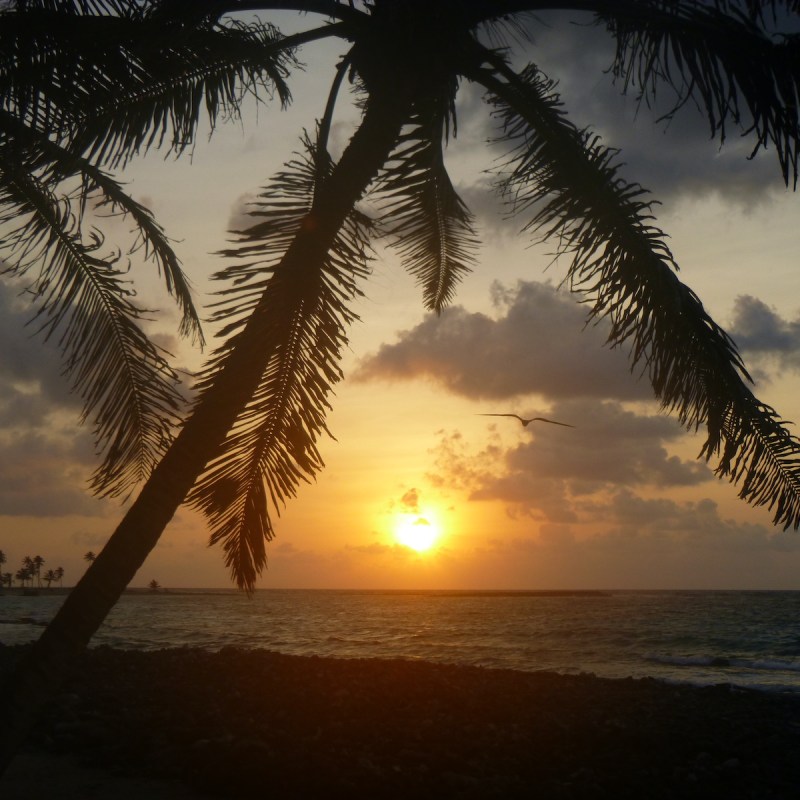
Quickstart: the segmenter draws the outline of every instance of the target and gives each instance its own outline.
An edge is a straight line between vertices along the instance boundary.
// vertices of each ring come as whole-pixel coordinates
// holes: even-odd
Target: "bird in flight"
[[[478,415],[486,416],[509,417],[516,418],[522,423],[523,427],[527,427],[531,422],[540,421],[561,426],[574,428],[575,426],[565,423],[559,422],[542,417],[536,417],[527,419],[523,418],[516,414],[510,413],[486,413]]]

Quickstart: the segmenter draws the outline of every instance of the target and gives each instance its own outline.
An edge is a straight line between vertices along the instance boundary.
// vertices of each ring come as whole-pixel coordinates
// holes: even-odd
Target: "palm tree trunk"
[[[33,727],[40,711],[72,672],[90,640],[155,545],[220,441],[224,440],[238,413],[256,389],[269,353],[264,351],[261,333],[266,320],[261,305],[253,313],[213,384],[209,387],[100,554],[70,594],[52,622],[2,687],[0,694],[5,698],[4,723],[0,731],[0,775]],[[383,102],[369,101],[362,123],[332,174],[319,191],[313,209],[313,225],[303,226],[284,257],[278,270],[295,278],[317,274],[325,256],[345,218],[382,166],[393,148],[409,106],[396,93]]]

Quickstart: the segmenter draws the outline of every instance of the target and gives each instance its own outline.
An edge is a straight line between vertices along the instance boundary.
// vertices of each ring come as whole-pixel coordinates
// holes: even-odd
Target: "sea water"
[[[723,683],[780,692],[800,692],[800,592],[750,591],[588,592],[584,593],[422,592],[262,590],[249,597],[234,591],[126,592],[92,641],[92,645],[145,650],[185,646],[216,650],[226,646],[267,649],[284,653],[349,658],[402,658],[531,671],[546,670],[572,674],[589,673],[608,678],[643,677],[705,685]],[[65,597],[41,591],[40,596],[0,595],[0,643],[9,645],[33,641],[56,612]]]

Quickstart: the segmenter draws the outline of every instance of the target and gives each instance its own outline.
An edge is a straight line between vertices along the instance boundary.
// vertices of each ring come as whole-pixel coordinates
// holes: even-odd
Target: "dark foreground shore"
[[[723,686],[702,689],[664,685],[653,680],[610,681],[597,678],[460,667],[395,660],[341,660],[230,649],[214,653],[183,649],[150,653],[98,649],[91,652],[27,745],[23,758],[80,761],[116,781],[151,779],[176,788],[172,796],[307,798],[648,798],[741,798],[794,800],[800,796],[800,698],[739,691]],[[7,669],[19,650],[0,647],[0,671]],[[56,775],[52,784],[54,796],[65,797]],[[104,797],[101,786],[92,797]]]

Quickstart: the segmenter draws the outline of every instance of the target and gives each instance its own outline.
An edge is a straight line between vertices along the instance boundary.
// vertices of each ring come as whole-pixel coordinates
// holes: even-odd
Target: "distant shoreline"
[[[255,591],[312,592],[323,592],[349,594],[405,596],[472,597],[490,598],[495,597],[603,597],[612,596],[612,592],[604,590],[481,590],[371,589],[283,589],[263,588]],[[160,588],[156,590],[144,587],[128,587],[123,594],[155,596],[168,595],[173,596],[207,594],[238,593],[236,588]],[[0,591],[0,598],[4,596],[64,596],[70,593],[73,587],[29,588],[14,587]]]
[[[66,595],[70,593],[74,587],[34,587],[34,589],[17,587],[5,588],[0,591],[0,597],[7,596],[53,596]],[[220,590],[194,590],[178,589],[174,590],[166,589],[153,590],[146,588],[131,587],[125,590],[125,593],[138,594],[176,594],[200,591],[201,592],[207,591],[211,592]]]
[[[420,589],[370,589],[258,587],[254,592],[318,593],[359,595],[453,597],[479,597],[483,598],[522,597],[609,597],[620,594],[637,593],[657,594],[666,593],[784,593],[800,592],[800,589],[757,588],[753,589],[696,589],[692,588],[650,589]],[[231,587],[184,587],[174,588],[164,587],[154,590],[147,587],[129,587],[124,590],[125,595],[170,596],[212,594],[239,594],[241,590]],[[15,587],[0,589],[0,599],[4,596],[56,596],[69,594],[74,587],[48,587],[28,588]]]

